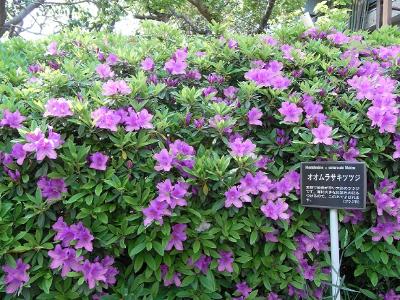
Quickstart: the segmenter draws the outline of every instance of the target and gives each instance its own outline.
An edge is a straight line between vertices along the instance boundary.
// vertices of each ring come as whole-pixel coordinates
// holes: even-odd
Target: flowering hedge
[[[328,214],[326,209],[306,209],[299,204],[299,164],[304,160],[356,160],[365,162],[368,169],[368,202],[366,211],[340,211],[341,269],[344,279],[342,294],[349,299],[398,299],[400,268],[400,219],[399,176],[400,139],[397,135],[399,111],[398,87],[400,55],[400,33],[390,28],[369,34],[351,35],[333,31],[282,29],[274,36],[234,36],[186,37],[172,28],[149,28],[142,36],[128,37],[66,33],[46,41],[34,43],[13,39],[0,46],[0,130],[1,134],[0,221],[1,299],[320,299],[330,295]]]

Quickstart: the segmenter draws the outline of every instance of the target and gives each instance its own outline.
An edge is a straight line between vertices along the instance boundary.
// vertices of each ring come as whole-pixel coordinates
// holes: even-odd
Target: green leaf
[[[208,290],[212,292],[213,292],[216,290],[215,279],[213,274],[212,271],[209,270],[206,276],[203,275],[199,276],[200,283],[201,283],[203,287],[204,287]]]

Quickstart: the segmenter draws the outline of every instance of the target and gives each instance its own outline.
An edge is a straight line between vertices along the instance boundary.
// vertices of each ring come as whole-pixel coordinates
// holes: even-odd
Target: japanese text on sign
[[[309,162],[301,164],[301,201],[304,206],[360,209],[365,208],[366,186],[366,171],[364,163],[354,162]]]

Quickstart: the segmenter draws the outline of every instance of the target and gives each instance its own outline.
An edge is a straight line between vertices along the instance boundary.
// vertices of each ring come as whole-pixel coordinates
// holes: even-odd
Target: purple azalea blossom
[[[181,60],[180,60],[171,59],[166,62],[164,67],[167,72],[173,75],[185,74],[185,71],[187,67],[187,63],[185,61]]]
[[[131,89],[124,80],[119,80],[115,81],[111,80],[108,80],[108,81],[104,83],[102,87],[104,96],[112,96],[120,94],[121,95],[129,95],[132,91]]]
[[[17,110],[14,112],[13,113],[6,109],[3,112],[3,117],[0,121],[0,127],[4,126],[8,126],[12,128],[17,129],[22,127],[21,124],[26,118],[20,114],[21,113]]]
[[[249,124],[251,125],[262,126],[262,121],[261,123],[260,119],[263,115],[260,109],[256,107],[253,107],[248,113],[247,115]]]
[[[153,59],[149,57],[145,58],[141,63],[141,69],[145,71],[153,71],[155,65]]]
[[[57,46],[58,46],[57,42],[53,41],[48,45],[48,46],[46,54],[51,55],[51,56],[58,55],[58,51]]]
[[[178,250],[182,251],[184,249],[183,247],[183,243],[187,238],[186,231],[187,225],[185,224],[176,224],[172,226],[172,230],[171,237],[166,247],[167,252],[168,251],[172,250],[173,246],[176,250]]]
[[[55,249],[48,251],[48,255],[52,260],[50,266],[51,269],[56,269],[62,266],[61,275],[64,279],[70,271],[80,272],[81,266],[80,261],[84,258],[81,256],[77,257],[75,249],[69,248],[63,248],[59,245],[56,245]]]
[[[41,132],[40,128],[36,128],[34,131],[26,134],[25,138],[27,142],[23,147],[23,150],[27,152],[36,152],[36,160],[41,161],[46,157],[53,159],[57,159],[57,154],[55,150],[61,146],[64,142],[61,137],[58,133],[53,132],[51,128],[49,129],[48,138],[45,138],[45,135]]]
[[[222,272],[225,271],[231,273],[233,272],[233,261],[234,263],[233,253],[230,251],[219,251],[220,258],[218,260],[218,271]]]
[[[120,124],[121,120],[121,116],[114,110],[109,109],[105,107],[100,107],[91,113],[91,115],[92,119],[95,124],[96,127],[104,129],[108,129],[115,132],[118,128],[116,127]]]
[[[96,67],[96,71],[99,77],[103,79],[108,78],[114,77],[114,73],[108,64],[100,64]]]
[[[265,204],[261,206],[261,210],[267,218],[269,218],[273,220],[277,220],[280,219],[285,220],[289,219],[289,215],[287,212],[289,205],[281,199],[276,200],[278,201],[269,201]]]
[[[78,249],[83,248],[87,251],[91,252],[93,249],[92,241],[94,238],[92,234],[90,232],[82,223],[82,222],[77,223],[79,224],[75,224],[71,225],[71,230],[72,230],[74,234],[74,240],[78,241],[75,245],[75,248]]]
[[[98,281],[106,282],[106,278],[105,276],[107,271],[101,263],[97,262],[95,262],[91,263],[90,261],[86,260],[85,261],[81,266],[81,270],[83,274],[84,278],[88,285],[89,289],[93,289],[96,285]]]
[[[3,265],[2,269],[5,273],[4,282],[6,286],[6,293],[8,294],[12,294],[18,292],[23,286],[23,285],[29,281],[29,276],[27,272],[27,271],[30,267],[29,265],[24,263],[22,259],[18,259],[16,263],[16,266],[14,267],[7,265]]]
[[[164,264],[160,265],[161,275],[161,276],[164,282],[164,286],[169,286],[173,284],[177,287],[179,287],[181,284],[181,279],[180,281],[181,274],[175,272],[172,276],[171,278],[167,278],[167,276],[169,269],[167,265]]]
[[[283,122],[298,122],[300,121],[300,117],[303,111],[303,109],[296,106],[296,104],[286,101],[284,102],[283,102],[280,109],[277,110],[284,116]]]
[[[61,198],[62,197],[62,193],[66,193],[67,191],[66,185],[64,181],[64,179],[60,178],[52,179],[45,177],[41,177],[37,183],[37,184],[41,191],[42,196],[48,200],[48,201],[53,200],[57,200]]]
[[[228,144],[231,150],[231,154],[234,156],[238,157],[249,156],[253,156],[254,154],[254,150],[256,149],[256,145],[252,143],[249,139],[243,140],[243,138],[242,137],[238,137]]]
[[[252,291],[252,289],[248,286],[246,282],[241,282],[236,284],[236,292],[238,293],[246,299],[250,294]]]
[[[163,217],[166,216],[171,216],[171,211],[167,208],[169,208],[167,203],[156,198],[156,199],[152,200],[147,208],[145,208],[142,210],[144,217],[145,215],[144,224],[147,228],[152,222],[157,221],[161,226],[163,223]]]
[[[188,264],[195,267],[201,272],[204,274],[207,274],[212,258],[203,254],[202,253],[200,257],[194,264],[192,260],[193,259],[189,259]]]
[[[107,58],[106,60],[107,64],[112,65],[114,65],[118,63],[120,59],[119,58],[118,56],[112,53],[110,53]]]
[[[20,165],[22,165],[26,157],[26,152],[23,148],[23,144],[17,143],[15,144],[14,144],[12,148],[11,155],[13,158],[17,160],[17,164]]]
[[[51,116],[58,117],[62,117],[71,116],[74,114],[71,110],[71,103],[63,98],[59,98],[57,99],[53,98],[48,100],[45,106],[46,111],[45,109],[44,117]]]
[[[104,153],[98,152],[94,152],[96,153],[91,154],[89,158],[90,162],[90,163],[89,167],[96,170],[100,170],[102,171],[106,170],[107,166],[107,162],[109,158],[109,156],[102,154]]]
[[[311,130],[313,135],[314,135],[314,139],[313,143],[315,144],[322,143],[326,145],[331,145],[333,144],[333,140],[331,136],[332,131],[332,127],[322,124],[318,126],[318,127]]]

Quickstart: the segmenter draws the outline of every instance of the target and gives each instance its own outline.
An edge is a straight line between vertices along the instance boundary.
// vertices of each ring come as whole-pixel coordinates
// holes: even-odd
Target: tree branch
[[[29,15],[32,11],[39,7],[43,4],[45,0],[39,0],[30,4],[26,7],[17,15],[9,21],[3,23],[1,28],[0,29],[0,37],[4,35],[4,33],[8,30],[13,26],[20,24],[25,17]]]
[[[202,0],[187,0],[188,2],[192,4],[205,19],[210,23],[214,20],[215,22],[216,20],[216,19],[206,6],[202,2]]]
[[[171,13],[175,18],[180,19],[190,27],[194,33],[207,35],[205,34],[210,34],[210,31],[208,30],[204,30],[200,28],[197,27],[187,16],[183,14],[179,14],[175,11],[171,9]]]
[[[256,32],[257,33],[262,33],[264,29],[267,25],[270,17],[272,13],[276,0],[269,0],[268,3],[265,14],[264,15],[260,23],[259,27]]]

